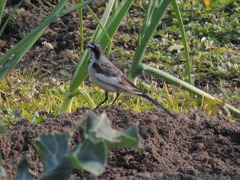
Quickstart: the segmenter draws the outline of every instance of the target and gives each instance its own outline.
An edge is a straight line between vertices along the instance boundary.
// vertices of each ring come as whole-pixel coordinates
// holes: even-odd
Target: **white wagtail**
[[[172,117],[174,118],[176,117],[172,113],[157,102],[145,94],[138,88],[129,80],[126,77],[121,71],[120,69],[119,69],[106,58],[102,51],[101,45],[97,43],[91,42],[92,43],[88,43],[86,47],[89,51],[91,56],[89,61],[88,68],[89,75],[91,79],[96,85],[105,90],[105,99],[95,108],[97,108],[108,100],[108,92],[114,92],[118,94],[112,104],[114,104],[118,97],[119,97],[120,93],[126,93],[142,97],[142,98],[146,99],[150,102],[155,106],[162,109],[166,112]]]

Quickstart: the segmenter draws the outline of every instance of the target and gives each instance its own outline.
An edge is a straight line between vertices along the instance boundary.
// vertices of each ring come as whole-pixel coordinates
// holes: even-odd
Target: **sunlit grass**
[[[37,80],[37,77],[32,76],[32,78],[26,77],[26,73],[17,71],[12,71],[2,82],[0,85],[1,92],[0,103],[1,104],[0,109],[6,109],[17,110],[22,113],[18,118],[11,116],[12,118],[2,115],[3,119],[5,118],[6,121],[11,121],[10,124],[15,123],[21,118],[29,118],[29,120],[32,120],[36,112],[40,113],[45,112],[57,115],[60,109],[62,103],[67,91],[68,87],[68,83],[59,82],[55,79],[48,78]],[[153,110],[154,108],[150,103],[143,99],[129,95],[121,95],[116,103],[116,104],[128,109],[132,108],[134,111],[139,112],[145,110]],[[84,90],[93,100],[96,104],[100,103],[105,97],[105,92],[92,84],[89,86],[84,86]],[[153,98],[159,97],[157,99],[160,103],[163,101],[168,102],[168,98],[158,99],[163,96],[167,97],[166,93],[160,92],[162,90],[156,90],[152,89],[148,94]],[[77,96],[73,102],[73,111],[80,107],[89,106],[81,96]],[[115,97],[114,93],[109,93],[109,100],[102,106],[111,105]]]
[[[187,35],[189,39],[190,53],[193,62],[192,66],[193,70],[193,80],[204,81],[211,78],[211,85],[215,86],[215,90],[207,89],[206,85],[203,90],[212,94],[219,99],[229,102],[240,99],[239,80],[240,65],[239,56],[239,51],[234,43],[237,40],[235,30],[231,33],[230,26],[226,26],[227,21],[225,19],[231,20],[230,24],[235,25],[235,15],[228,16],[221,11],[223,17],[219,17],[210,19],[216,26],[209,26],[209,22],[199,26],[200,22],[207,19],[208,15],[214,15],[214,11],[207,11],[203,9],[189,6],[188,8],[193,8],[196,12],[202,15],[198,17],[193,17],[192,21],[186,24]],[[57,115],[66,96],[66,92],[69,88],[70,78],[66,82],[57,77],[40,77],[34,73],[33,68],[24,70],[23,72],[14,70],[4,79],[0,82],[0,118],[11,124],[17,122],[20,118],[25,117],[31,120],[36,119],[37,113],[41,116],[41,112],[45,112]],[[160,28],[152,39],[144,56],[144,63],[167,71],[184,80],[185,66],[183,49],[175,53],[166,52],[167,48],[174,43],[181,44],[181,37],[179,37],[179,31],[173,18],[172,22],[168,24],[168,27]],[[185,112],[197,110],[205,111],[204,109],[208,100],[199,100],[185,91],[170,84],[163,83],[163,88],[157,88],[152,84],[148,85],[155,88],[148,89],[145,93],[169,109],[176,112]],[[144,110],[153,110],[154,108],[148,101],[131,95],[121,95],[116,104],[127,109],[132,109],[136,112],[140,112]],[[124,45],[119,46],[115,46],[111,52],[110,57],[119,68],[124,67],[125,73],[129,68],[129,62],[132,60],[135,50],[131,49],[126,49]],[[91,84],[88,86],[85,85],[83,90],[91,97],[96,105],[103,101],[105,95],[104,91]],[[119,42],[123,44],[130,41],[134,42],[138,39],[136,33],[128,34],[122,34],[116,37],[115,42]],[[76,96],[73,101],[72,110],[74,111],[79,107],[87,107],[88,105],[81,96]],[[193,15],[192,11],[183,11],[183,15],[184,21],[188,22],[190,17]],[[109,99],[103,106],[111,104],[115,96],[110,92]],[[139,23],[139,18],[131,19],[133,24]],[[226,33],[228,37],[219,38],[220,35]],[[166,18],[172,17],[172,14],[167,14]],[[217,32],[212,28],[217,28]],[[186,6],[184,3],[180,6]]]

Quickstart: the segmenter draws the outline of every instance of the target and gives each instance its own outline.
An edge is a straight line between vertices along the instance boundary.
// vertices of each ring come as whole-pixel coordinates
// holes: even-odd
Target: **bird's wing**
[[[142,94],[141,90],[140,90],[129,80],[127,78],[121,71],[120,69],[119,69],[113,64],[109,61],[110,62],[99,62],[95,64],[96,76],[99,80],[111,85],[122,90],[124,92],[134,94]]]

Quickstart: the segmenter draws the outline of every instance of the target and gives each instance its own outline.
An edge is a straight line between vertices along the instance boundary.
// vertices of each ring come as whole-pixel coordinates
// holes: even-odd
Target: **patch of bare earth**
[[[166,180],[187,179],[196,179],[200,180],[205,179],[218,180],[231,179],[235,180],[240,179],[240,128],[239,123],[232,123],[226,117],[222,116],[215,117],[207,116],[197,112],[185,114],[178,114],[176,119],[173,119],[166,114],[160,111],[146,112],[136,113],[131,110],[127,110],[116,106],[107,106],[96,111],[99,115],[105,111],[115,130],[123,130],[138,121],[141,137],[141,148],[137,149],[124,148],[112,150],[108,153],[108,164],[104,173],[97,177],[86,172],[75,169],[70,179],[162,179]],[[3,165],[7,173],[7,179],[12,180],[16,175],[16,171],[17,165],[24,154],[30,154],[30,173],[36,178],[41,176],[42,170],[42,166],[31,142],[40,134],[44,132],[60,132],[68,129],[74,126],[80,119],[85,117],[86,108],[80,108],[75,113],[58,116],[48,115],[42,124],[31,124],[28,120],[23,120],[17,124],[14,128],[8,130],[5,134],[1,135],[0,142],[0,147],[3,159]],[[80,143],[83,138],[83,133],[81,128],[74,133],[72,140],[72,146]]]

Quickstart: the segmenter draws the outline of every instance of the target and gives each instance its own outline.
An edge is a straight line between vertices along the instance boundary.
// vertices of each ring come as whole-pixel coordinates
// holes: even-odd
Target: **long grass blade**
[[[185,31],[182,19],[180,12],[179,7],[176,1],[177,0],[173,0],[172,3],[173,8],[175,12],[176,16],[177,17],[180,30],[182,36],[182,40],[184,47],[185,54],[186,60],[186,68],[188,79],[188,83],[193,84],[191,69],[192,65],[191,67],[191,62],[189,56],[189,51],[187,42],[186,37]]]
[[[128,11],[133,1],[134,0],[126,0],[121,2],[117,10],[116,10],[107,24],[105,29],[107,33],[110,38],[111,39],[115,33],[119,26],[123,18]],[[87,67],[89,56],[87,51],[85,51],[82,57],[75,73],[73,77],[72,81],[70,85],[69,91],[72,93],[74,93],[85,79],[88,75]],[[102,46],[102,47],[104,51],[110,42],[105,32],[101,31],[96,30],[91,41],[95,41],[100,43]],[[106,23],[107,17],[104,16],[104,20]]]
[[[188,83],[173,76],[163,71],[149,66],[144,64],[142,64],[138,67],[140,68],[147,73],[154,76],[159,77],[162,79],[172,83],[177,86],[182,88],[196,95],[201,98],[207,98],[211,99],[215,101],[221,101],[213,96],[199,89]],[[231,112],[237,116],[240,117],[240,111],[228,104],[225,104],[225,107]]]
[[[7,1],[5,0],[1,0],[0,3],[0,26],[1,24],[1,23],[3,12],[5,8],[6,4]]]
[[[83,29],[83,19],[82,12],[82,8],[79,8],[78,11],[79,27],[79,29],[80,37],[79,35],[80,41],[80,49],[81,55],[84,51],[84,44]],[[81,2],[82,4],[82,0],[78,0],[79,5]]]
[[[0,71],[0,80],[4,78],[8,72],[10,72],[15,66],[19,61],[26,53],[32,46],[42,34],[48,26],[51,23],[57,19],[77,9],[85,6],[90,3],[94,1],[95,0],[89,0],[83,3],[76,5],[61,12],[60,12],[67,2],[67,0],[62,0],[43,22],[43,23],[36,28],[32,31],[24,38],[20,41],[12,48],[0,58],[0,66],[4,63],[13,55],[14,55],[14,57],[6,63]]]
[[[131,67],[129,71],[129,76],[130,80],[134,82],[135,84],[136,78],[139,72],[137,67],[141,62],[142,60],[148,44],[154,33],[162,17],[172,0],[167,0],[159,1],[161,0],[157,1],[149,1],[149,6],[151,6],[147,8],[147,12],[145,18],[144,23],[141,30],[139,34],[139,39],[137,47],[133,60]]]
[[[106,35],[108,35],[111,39],[116,32],[120,24],[131,6],[133,2],[133,0],[123,0],[119,5],[117,9],[114,12],[109,21],[106,25],[105,29],[107,33],[107,34],[103,31],[99,29],[96,30],[91,40],[92,41],[99,42],[102,46],[102,47],[104,51],[110,42]],[[89,54],[85,51],[76,70],[70,85],[68,93],[65,99],[61,109],[60,113],[69,112],[71,112],[71,106],[73,95],[78,89],[82,82],[87,78],[88,74],[87,66],[88,64]],[[103,25],[107,22],[109,15],[106,11],[106,14],[102,17],[101,22]],[[112,7],[108,9],[109,12]],[[102,22],[104,21],[105,23]]]

